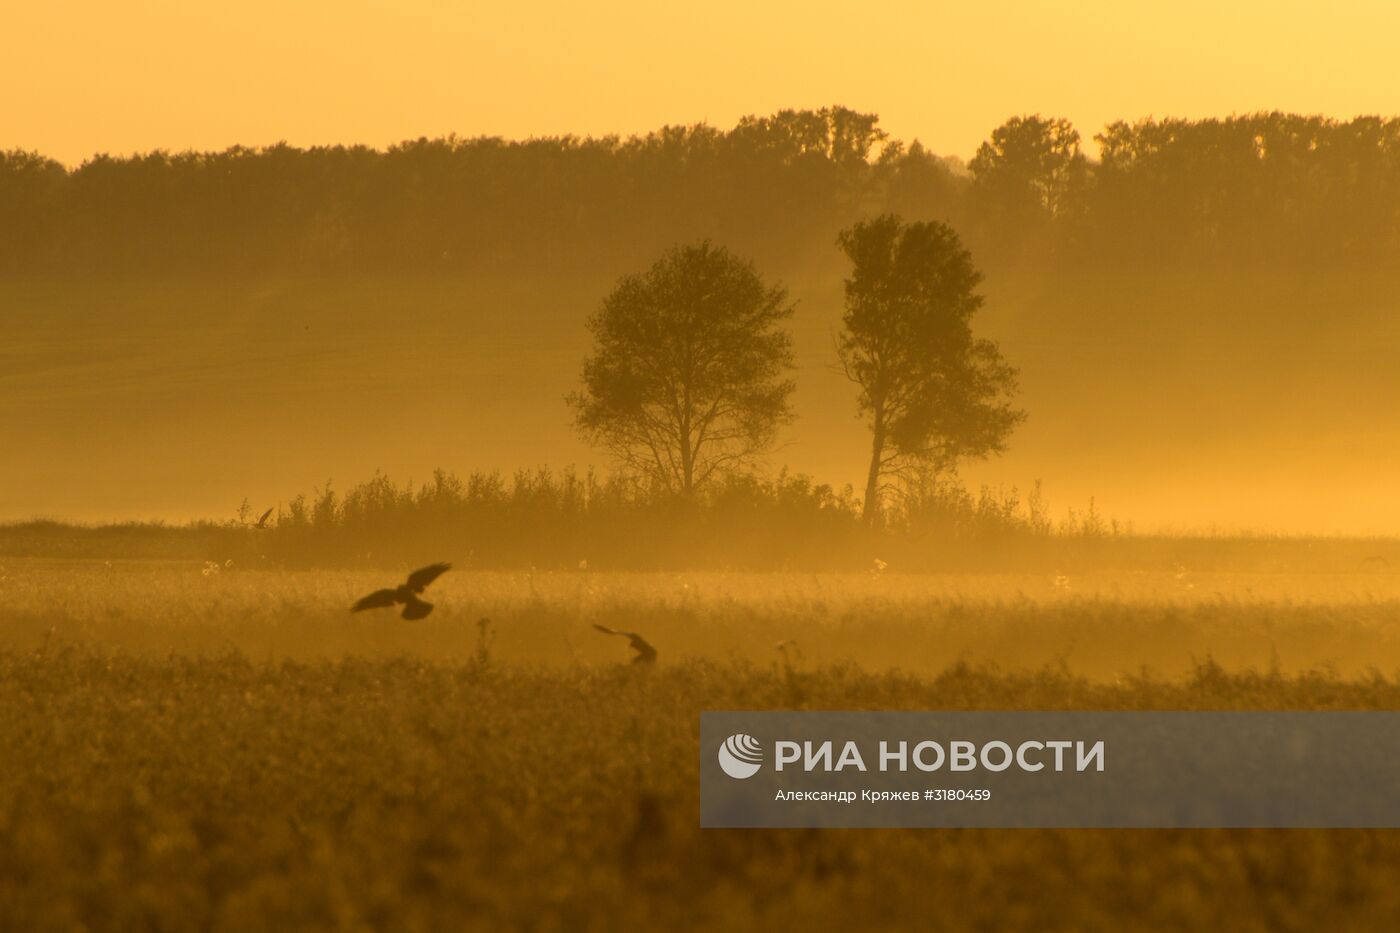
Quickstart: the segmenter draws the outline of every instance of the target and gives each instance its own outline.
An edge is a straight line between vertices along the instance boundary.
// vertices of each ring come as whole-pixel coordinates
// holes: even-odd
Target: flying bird
[[[425,618],[432,610],[434,605],[419,598],[419,594],[438,577],[452,567],[447,563],[437,563],[422,568],[409,575],[405,583],[396,588],[381,589],[364,597],[354,604],[350,611],[357,612],[368,609],[392,607],[397,604],[404,604],[402,619],[415,620]]]
[[[275,506],[270,508],[263,513],[256,523],[249,523],[254,530],[265,530],[269,527],[267,523],[275,510]]]
[[[655,663],[657,656],[657,650],[642,635],[632,632],[619,631],[603,625],[594,623],[594,628],[605,634],[626,637],[629,641],[630,646],[637,654],[631,663],[643,665]]]

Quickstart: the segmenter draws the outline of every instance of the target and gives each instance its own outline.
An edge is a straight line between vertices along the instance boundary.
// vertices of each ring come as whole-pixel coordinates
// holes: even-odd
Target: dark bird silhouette
[[[265,511],[256,523],[250,523],[252,528],[256,530],[265,530],[269,527],[267,523],[275,510],[275,506]]]
[[[392,607],[397,604],[404,604],[402,618],[412,620],[424,619],[433,609],[433,605],[419,598],[424,589],[443,573],[452,568],[449,563],[437,563],[422,568],[411,573],[404,584],[396,588],[381,589],[362,598],[352,606],[351,611],[356,612],[368,609]]]
[[[599,631],[606,634],[626,637],[629,641],[630,646],[637,654],[631,663],[645,665],[654,663],[657,659],[657,650],[641,634],[616,630],[600,624],[595,623],[594,627]]]

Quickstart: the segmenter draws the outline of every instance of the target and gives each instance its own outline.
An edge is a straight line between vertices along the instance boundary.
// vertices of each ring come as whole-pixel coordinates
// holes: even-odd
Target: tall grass
[[[1270,536],[1171,536],[1135,534],[1131,527],[1103,517],[1093,505],[1052,518],[1037,487],[1024,497],[1016,490],[968,489],[953,477],[934,477],[912,486],[891,503],[880,529],[867,528],[851,488],[835,489],[799,474],[731,477],[687,500],[621,477],[542,469],[515,473],[477,472],[464,478],[439,470],[427,484],[397,483],[383,474],[339,492],[330,483],[277,507],[266,530],[251,527],[258,510],[246,501],[234,520],[173,526],[133,523],[88,528],[43,521],[0,526],[0,557],[173,558],[280,567],[390,567],[446,559],[473,569],[535,569],[961,572],[1080,572],[1094,569],[1373,572],[1400,570],[1400,541],[1388,539],[1326,539]]]
[[[489,637],[493,656],[504,663],[557,667],[615,664],[631,657],[625,644],[594,632],[594,624],[641,632],[660,650],[662,665],[705,659],[812,666],[843,663],[926,676],[961,660],[996,663],[1011,671],[1058,665],[1079,675],[1109,680],[1143,670],[1176,677],[1206,657],[1230,668],[1299,672],[1324,665],[1346,675],[1400,671],[1400,634],[1393,623],[1400,605],[1400,575],[1149,573],[928,575],[924,574],[812,573],[452,571],[433,583],[426,596],[437,608],[423,622],[407,623],[390,610],[351,614],[348,609],[357,598],[400,577],[401,569],[277,570],[185,562],[15,560],[0,562],[0,649],[33,650],[50,643],[70,643],[158,658],[173,653],[214,657],[232,648],[258,659],[413,658],[453,664],[476,655],[481,637]]]
[[[346,611],[355,596],[386,582],[384,570],[247,570],[241,563],[3,559],[0,577],[0,930],[526,929],[1249,929],[1380,928],[1399,911],[1400,837],[1393,831],[703,831],[698,828],[697,715],[709,709],[1392,709],[1400,702],[1395,626],[1400,577],[1379,574],[1214,576],[1194,571],[1101,576],[746,573],[449,572],[428,591],[439,608],[423,622]],[[625,646],[592,630],[594,621],[643,631],[662,651],[654,669],[630,668]],[[229,528],[230,540],[276,541],[274,535]]]
[[[256,510],[245,501],[237,519],[224,523],[201,522],[181,527],[129,524],[87,529],[41,521],[0,527],[0,555],[98,557],[114,555],[268,562],[287,566],[386,565],[447,557],[481,569],[526,568],[828,570],[865,569],[893,563],[904,569],[957,569],[1013,565],[1037,558],[1051,539],[1087,541],[1124,534],[1091,512],[1052,523],[1036,495],[1023,500],[1017,493],[982,489],[974,494],[949,477],[925,482],[894,502],[881,529],[873,532],[862,523],[860,503],[849,487],[840,490],[785,471],[773,477],[732,476],[691,498],[681,498],[622,477],[542,469],[511,474],[476,472],[463,479],[439,469],[427,484],[397,483],[382,474],[337,493],[331,483],[280,506],[268,530],[250,528]]]
[[[0,652],[0,925],[12,930],[480,930],[1221,929],[1389,929],[1400,906],[1400,839],[1394,831],[701,830],[698,825],[697,728],[701,709],[1392,709],[1400,700],[1395,680],[1233,675],[1205,666],[1180,683],[1138,679],[1097,686],[1052,670],[1009,677],[960,665],[930,677],[873,674],[846,667],[781,672],[739,663],[697,662],[646,672],[618,667],[548,671],[470,661],[449,666],[405,659],[263,664],[233,652],[217,658],[135,658],[51,647],[38,652]]]

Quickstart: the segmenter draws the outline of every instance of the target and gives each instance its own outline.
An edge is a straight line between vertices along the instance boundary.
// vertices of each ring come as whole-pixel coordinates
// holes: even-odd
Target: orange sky
[[[1400,3],[1203,2],[955,3],[710,2],[698,13],[692,5],[628,2],[476,4],[421,0],[255,0],[217,4],[177,0],[6,3],[0,23],[0,148],[21,147],[75,163],[96,152],[223,147],[234,144],[365,142],[379,146],[419,135],[530,135],[645,131],[663,124],[704,120],[726,127],[742,114],[835,103],[877,111],[896,137],[919,137],[938,152],[968,157],[991,128],[1013,113],[1035,111],[1068,116],[1089,136],[1109,119],[1150,115],[1197,116],[1263,109],[1322,112],[1341,117],[1400,110],[1400,71],[1392,57],[1400,27]]]

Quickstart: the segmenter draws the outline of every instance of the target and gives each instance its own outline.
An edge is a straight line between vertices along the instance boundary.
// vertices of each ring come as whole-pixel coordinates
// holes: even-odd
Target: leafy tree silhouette
[[[954,230],[939,222],[905,223],[896,215],[885,215],[842,231],[837,241],[854,266],[845,284],[845,312],[837,349],[846,376],[859,386],[859,411],[869,419],[872,441],[863,514],[868,526],[879,524],[882,496],[889,482],[909,478],[915,470],[942,470],[954,467],[960,458],[984,456],[1002,450],[1009,433],[1025,417],[1006,402],[1015,385],[1015,370],[1005,363],[994,343],[974,338],[969,322],[984,300],[973,291],[982,278]]]
[[[588,441],[608,451],[621,466],[686,496],[717,476],[742,468],[771,446],[778,428],[791,419],[789,400],[795,384],[785,377],[794,364],[788,334],[779,327],[794,311],[783,288],[765,283],[751,264],[708,242],[671,249],[644,274],[624,276],[588,323],[596,348],[583,367],[583,389],[567,397],[579,429]]]

